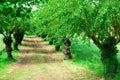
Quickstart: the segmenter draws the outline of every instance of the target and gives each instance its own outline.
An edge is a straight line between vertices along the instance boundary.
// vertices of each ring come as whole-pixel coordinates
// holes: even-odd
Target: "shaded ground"
[[[54,48],[54,46],[49,45],[48,42],[43,41],[42,39],[34,36],[28,36],[30,37],[25,37],[22,43],[22,47],[20,51],[19,57],[16,62],[15,61],[12,65],[8,66],[8,71],[6,75],[0,76],[0,80],[100,80],[94,72],[90,71],[87,69],[81,66],[76,65],[71,62],[72,61],[67,60],[63,60],[64,55],[60,52],[56,52]]]

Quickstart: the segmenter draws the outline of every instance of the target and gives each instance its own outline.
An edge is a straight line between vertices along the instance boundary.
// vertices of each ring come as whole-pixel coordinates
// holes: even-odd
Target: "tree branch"
[[[92,31],[91,33],[87,35],[89,37],[93,40],[94,44],[99,48],[101,48],[101,45],[99,41],[98,40],[98,39]]]
[[[5,34],[1,32],[0,34],[1,34],[5,37],[7,36]]]

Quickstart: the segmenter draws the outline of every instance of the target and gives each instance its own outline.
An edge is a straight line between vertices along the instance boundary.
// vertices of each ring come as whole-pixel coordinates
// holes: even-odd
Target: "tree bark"
[[[12,52],[12,47],[11,46],[12,42],[12,38],[10,36],[6,36],[3,40],[4,41],[7,54],[7,55],[9,59],[13,59]]]
[[[69,40],[65,41],[64,46],[65,44],[65,48],[63,52],[65,56],[66,59],[71,59],[72,57],[70,49],[71,43],[72,42],[68,39]]]

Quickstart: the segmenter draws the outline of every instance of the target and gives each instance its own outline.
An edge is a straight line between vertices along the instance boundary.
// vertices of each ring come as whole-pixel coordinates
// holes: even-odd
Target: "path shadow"
[[[45,42],[41,43],[43,42],[35,44],[22,43],[23,48],[24,47],[37,48],[42,48],[47,46],[51,46],[47,43],[43,43]]]
[[[23,39],[24,42],[34,42],[37,41],[35,42],[41,43],[39,42],[44,42],[44,40],[36,40],[34,41],[29,39]]]
[[[51,51],[44,49],[30,49],[24,50],[24,49],[20,51],[21,55],[22,53],[29,54],[33,53],[38,54],[52,54],[57,52],[54,50],[49,50]]]
[[[41,48],[42,46],[42,44],[41,46],[39,42],[36,47],[36,44],[29,44],[23,43],[22,46],[24,47],[37,48]],[[38,44],[39,44],[39,45],[38,46]]]
[[[59,59],[55,58],[54,58],[51,56],[49,55],[54,55],[55,54],[56,56],[55,52],[56,54],[56,51],[52,46],[47,43],[49,42],[46,42],[41,39],[34,37],[28,36],[30,37],[25,37],[23,41],[22,46],[23,48],[20,50],[21,56],[20,56],[18,61],[16,61],[20,64],[30,64],[45,63],[50,63],[61,62],[62,60],[58,58]]]
[[[63,60],[51,57],[52,56],[44,55],[28,55],[24,57],[20,57],[18,62],[16,63],[20,64],[24,64],[22,65],[29,64],[35,64],[48,63],[52,63],[63,62]]]
[[[53,54],[57,52],[53,49],[51,50],[50,50],[38,48],[39,49],[23,49],[19,52],[22,54],[22,53],[25,54],[29,54],[33,53],[38,54]]]

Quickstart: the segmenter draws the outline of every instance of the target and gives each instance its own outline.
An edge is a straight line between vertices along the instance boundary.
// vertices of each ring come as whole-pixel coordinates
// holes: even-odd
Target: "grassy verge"
[[[2,75],[7,72],[7,68],[5,68],[13,62],[13,60],[7,58],[7,55],[5,50],[2,50],[1,52],[2,54],[0,56],[0,75]],[[16,59],[18,56],[18,51],[13,51],[13,53],[12,53],[14,58]]]
[[[80,40],[74,39],[72,42],[71,48],[71,52],[72,52],[74,57],[73,62],[76,64],[82,65],[90,69],[91,70],[92,70],[98,74],[98,75],[102,77],[103,75],[103,66],[100,59],[100,54],[101,54],[99,49],[92,43],[89,44],[81,42]],[[115,80],[120,80],[120,77],[118,75],[120,75],[120,73],[119,73],[118,74]],[[119,52],[118,54],[119,64],[120,62],[120,51]],[[119,66],[118,73],[120,72],[120,68]],[[120,49],[120,47],[117,48],[119,49],[120,50]],[[120,43],[119,45],[117,46],[120,46]]]

